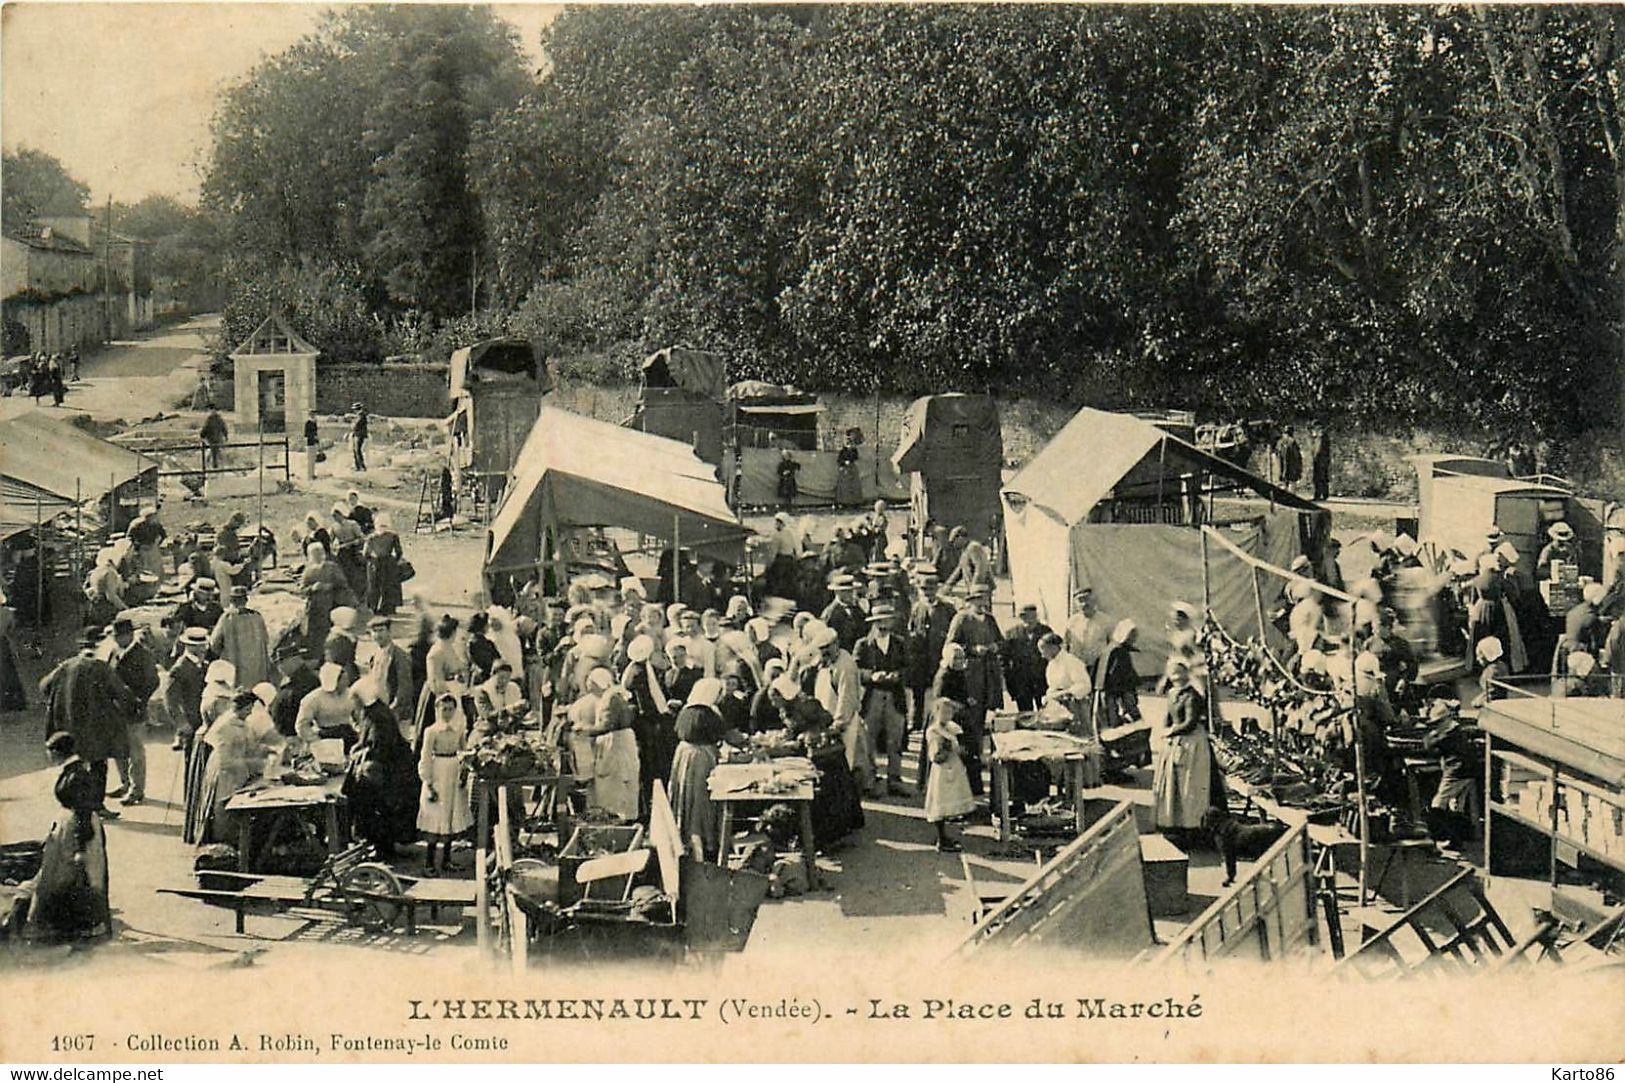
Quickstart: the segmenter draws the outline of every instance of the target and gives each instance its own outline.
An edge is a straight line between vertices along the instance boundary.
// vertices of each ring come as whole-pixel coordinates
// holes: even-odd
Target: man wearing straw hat
[[[906,736],[904,683],[909,670],[908,650],[904,637],[897,632],[897,612],[890,601],[878,602],[868,616],[869,631],[857,645],[854,656],[863,688],[863,713],[876,753],[885,752],[887,759],[886,791],[895,796],[909,796],[902,782],[901,768]]]
[[[832,577],[829,586],[835,597],[823,611],[819,619],[836,631],[842,649],[850,652],[865,633],[866,617],[857,600],[857,583],[854,577],[843,572]]]

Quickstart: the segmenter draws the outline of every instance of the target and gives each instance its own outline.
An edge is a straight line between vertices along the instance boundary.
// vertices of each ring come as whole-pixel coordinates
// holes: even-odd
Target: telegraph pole
[[[106,204],[103,276],[103,299],[105,330],[105,341],[110,343],[114,337],[112,306],[111,255],[112,231],[113,199],[109,191]]]

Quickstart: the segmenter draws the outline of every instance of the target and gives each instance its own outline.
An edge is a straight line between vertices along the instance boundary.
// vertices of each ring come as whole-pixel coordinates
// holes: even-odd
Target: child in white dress
[[[468,777],[460,756],[466,747],[467,733],[459,702],[453,694],[441,694],[436,703],[436,720],[424,731],[418,771],[423,784],[416,826],[426,839],[425,863],[428,875],[439,875],[449,866],[452,841],[471,827],[472,819]],[[444,858],[437,861],[438,852],[443,847]]]
[[[977,805],[970,789],[968,774],[960,755],[959,737],[962,729],[954,720],[954,707],[952,703],[939,701],[935,706],[932,721],[924,732],[930,764],[925,793],[924,808],[926,820],[936,826],[938,851],[946,853],[959,852],[963,847],[950,836],[948,820],[973,812]]]

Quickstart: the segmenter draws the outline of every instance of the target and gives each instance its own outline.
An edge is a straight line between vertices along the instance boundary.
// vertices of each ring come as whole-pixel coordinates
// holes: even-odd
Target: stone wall
[[[450,412],[446,366],[420,363],[346,364],[319,364],[317,368],[317,412],[325,414],[345,414],[355,402],[364,403],[371,414],[384,416],[434,418],[444,417]]]

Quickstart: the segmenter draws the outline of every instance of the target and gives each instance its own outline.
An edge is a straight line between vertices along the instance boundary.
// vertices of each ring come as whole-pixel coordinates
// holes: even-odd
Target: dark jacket
[[[78,756],[89,762],[128,755],[128,735],[125,721],[132,712],[133,696],[110,664],[85,651],[65,660],[42,679],[39,686],[47,705],[47,736],[64,731],[73,735]]]
[[[892,631],[886,649],[882,650],[873,632],[859,640],[853,653],[864,689],[863,708],[867,712],[873,694],[890,695],[898,712],[906,710],[905,682],[909,674],[910,658],[905,634]],[[875,673],[890,674],[886,679],[876,679]]]

